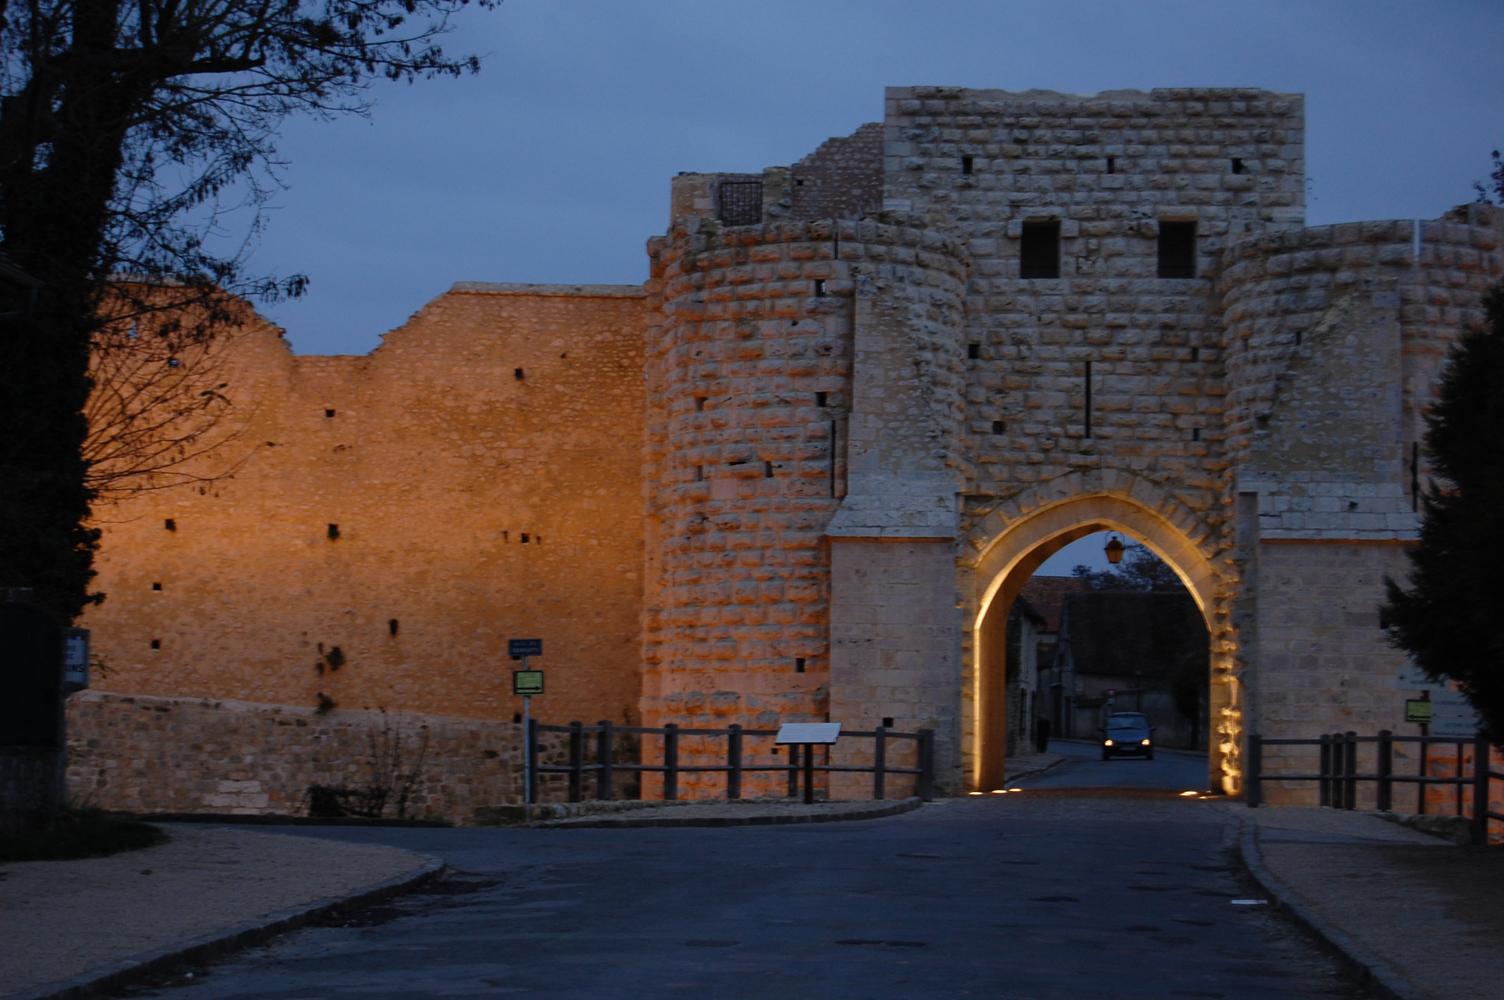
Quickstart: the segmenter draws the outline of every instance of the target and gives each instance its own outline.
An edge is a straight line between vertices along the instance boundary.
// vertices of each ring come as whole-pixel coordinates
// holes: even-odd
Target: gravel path
[[[168,844],[104,858],[0,864],[0,963],[6,995],[24,993],[157,949],[195,939],[303,904],[351,893],[420,868],[429,860],[424,855],[389,847],[300,838],[215,827],[174,826]]]

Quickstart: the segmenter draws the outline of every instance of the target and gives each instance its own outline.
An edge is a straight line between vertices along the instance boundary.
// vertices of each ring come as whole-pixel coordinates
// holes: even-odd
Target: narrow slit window
[[[765,471],[765,478],[774,478],[774,472],[773,463],[770,461],[765,461],[764,463]]]
[[[882,720],[882,725],[885,729],[894,727],[894,717],[884,717]]]
[[[703,468],[702,464],[694,467],[694,482],[702,482],[704,478]]]
[[[1192,438],[1193,442],[1200,442],[1200,428],[1193,428]]]
[[[174,518],[167,518],[164,522],[164,529],[168,531],[174,532],[178,529]]]
[[[795,672],[800,673],[805,673],[805,658],[799,656],[795,661]]]
[[[980,358],[980,349],[981,345],[977,343],[968,344],[968,358],[974,360]]]
[[[161,639],[154,639],[150,641],[150,648],[154,650],[160,650],[161,646]]]
[[[822,408],[826,407],[828,404],[828,393],[824,391],[817,391],[815,394],[815,403],[817,407]]]
[[[1001,420],[992,421],[992,434],[997,435],[1001,435],[1005,433],[1005,422]]]
[[[814,293],[815,297],[826,297],[826,281],[823,279],[816,279],[814,282]]]
[[[161,582],[154,582],[151,588],[153,592],[161,592],[163,588]]]
[[[336,410],[332,409],[325,409],[324,414],[326,418],[333,418],[336,414]]]
[[[524,368],[515,368],[514,371],[514,376],[516,380],[523,380],[525,377]]]
[[[340,536],[340,530],[338,524],[330,523],[327,527],[327,536],[330,541],[337,540]]]
[[[389,634],[394,637],[398,635],[399,629],[399,620],[394,618],[388,621]]]
[[[974,172],[974,157],[970,155],[964,155],[961,160],[962,173],[965,175],[972,175]]]
[[[1231,161],[1232,174],[1243,174],[1247,172],[1243,158],[1233,157]]]
[[[1021,244],[1020,278],[1025,279],[1052,279],[1060,277],[1060,223],[1056,221],[1024,223]]]
[[[523,544],[527,544],[531,541],[529,533],[522,533],[520,536],[520,542]]]
[[[1116,158],[1109,155],[1106,159],[1106,174],[1116,174]]]
[[[1199,347],[1192,347],[1190,350],[1190,360],[1193,362],[1199,361]]]
[[[1196,222],[1160,222],[1158,242],[1158,278],[1188,279],[1196,277]]]
[[[695,409],[697,412],[701,412],[705,409],[706,397],[695,397]]]

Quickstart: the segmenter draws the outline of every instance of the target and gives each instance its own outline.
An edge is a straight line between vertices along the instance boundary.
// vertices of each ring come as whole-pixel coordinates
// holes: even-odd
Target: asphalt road
[[[1071,759],[1042,774],[1010,783],[1010,787],[1035,788],[1091,787],[1112,788],[1152,788],[1176,791],[1206,791],[1209,783],[1207,756],[1158,750],[1153,760],[1136,757],[1116,757],[1103,762],[1100,745],[1093,743],[1051,740],[1049,752],[1063,755]]]
[[[1269,909],[1235,905],[1233,899],[1257,896],[1225,849],[1227,807],[1211,801],[1066,793],[1002,795],[940,802],[891,819],[810,826],[666,829],[406,829],[288,828],[287,834],[395,844],[441,855],[459,871],[431,891],[284,936],[265,946],[130,992],[192,1000],[216,998],[407,998],[536,995],[565,998],[917,998],[977,996],[1066,1000],[1357,998],[1367,996],[1338,973],[1329,959]]]

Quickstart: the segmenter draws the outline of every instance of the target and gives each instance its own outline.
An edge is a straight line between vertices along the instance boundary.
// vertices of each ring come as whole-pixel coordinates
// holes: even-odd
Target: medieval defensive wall
[[[195,748],[216,704],[335,726],[345,712],[382,709],[448,732],[446,744],[516,756],[507,637],[543,637],[550,694],[534,703],[548,719],[698,726],[824,720],[935,729],[941,788],[950,793],[995,788],[1003,776],[1006,611],[1030,573],[1069,541],[1108,528],[1140,539],[1180,573],[1208,621],[1213,730],[1209,786],[1239,793],[1245,739],[1402,728],[1401,654],[1387,645],[1376,614],[1384,575],[1402,576],[1426,469],[1419,444],[1441,361],[1503,271],[1504,216],[1489,206],[1464,206],[1436,218],[1305,227],[1302,97],[1244,89],[1174,89],[1081,95],[917,87],[888,89],[885,118],[825,144],[800,163],[752,174],[684,174],[672,180],[667,232],[649,240],[650,278],[643,287],[456,284],[366,357],[294,357],[269,323],[239,329],[232,390],[243,430],[204,462],[210,481],[101,508],[100,605],[86,616],[107,672],[74,708],[74,788],[107,805],[193,798],[174,783],[212,784]],[[265,722],[241,755],[288,790],[315,772]],[[470,807],[516,798],[514,784],[466,779],[474,794],[432,789],[427,808],[464,821]],[[202,705],[147,742],[117,738],[141,721],[146,697]],[[291,792],[234,807],[287,811]],[[1272,801],[1307,801],[1306,786],[1274,787]]]

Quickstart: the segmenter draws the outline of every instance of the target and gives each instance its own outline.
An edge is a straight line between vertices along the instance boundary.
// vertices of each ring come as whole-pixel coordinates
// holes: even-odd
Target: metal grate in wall
[[[719,186],[718,220],[725,226],[759,225],[762,220],[763,185],[761,181],[723,181]]]

